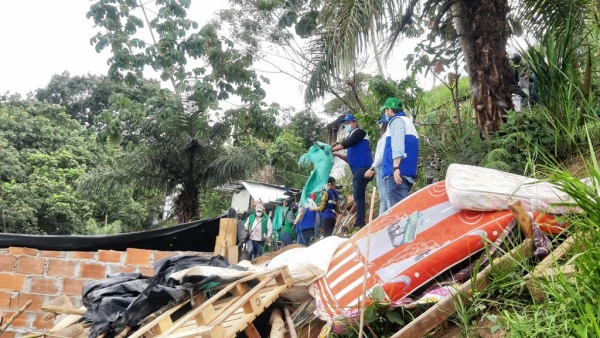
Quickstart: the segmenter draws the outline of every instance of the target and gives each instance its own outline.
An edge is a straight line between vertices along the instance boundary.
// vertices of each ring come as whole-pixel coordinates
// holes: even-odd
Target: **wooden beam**
[[[482,291],[490,282],[490,272],[495,266],[502,267],[509,265],[512,259],[526,257],[530,257],[533,252],[533,240],[527,238],[523,243],[496,260],[482,270],[473,278],[465,282],[448,297],[434,305],[399,331],[394,334],[391,338],[408,338],[421,337],[444,321],[456,311],[456,304],[458,304],[458,297],[465,297],[467,300],[471,296],[473,291]]]
[[[80,315],[84,315],[87,311],[86,307],[80,308],[79,308],[64,306],[49,305],[43,304],[42,306],[41,304],[41,309],[45,312],[49,312],[59,314]]]

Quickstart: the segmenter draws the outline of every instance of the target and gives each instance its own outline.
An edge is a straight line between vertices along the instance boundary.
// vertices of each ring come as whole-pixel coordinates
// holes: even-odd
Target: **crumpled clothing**
[[[299,205],[304,206],[309,196],[314,193],[324,188],[331,173],[334,163],[334,159],[331,146],[321,142],[316,142],[309,150],[309,151],[300,157],[298,165],[313,164],[314,168],[303,189]]]

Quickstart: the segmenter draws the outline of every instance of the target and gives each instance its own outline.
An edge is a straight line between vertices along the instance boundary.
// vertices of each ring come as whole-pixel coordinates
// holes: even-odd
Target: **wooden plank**
[[[261,338],[261,337],[258,331],[254,325],[252,324],[254,323],[249,323],[244,331],[246,335],[247,338]]]
[[[556,276],[556,273],[563,273],[560,271],[554,271],[550,266],[556,263],[572,248],[575,243],[575,237],[569,237],[538,264],[532,272],[524,277],[527,287],[535,300],[542,301],[545,297],[545,293],[538,288],[538,283],[535,279],[545,278],[551,274]],[[574,269],[571,265],[572,270],[566,270],[563,272],[575,273]]]
[[[80,315],[80,316],[84,315],[87,311],[86,307],[80,308],[61,306],[43,304],[42,303],[41,308],[44,312],[50,312],[60,314]]]
[[[158,329],[153,329],[160,323],[165,320],[168,322],[171,321],[170,316],[172,314],[183,306],[190,302],[189,299],[177,305],[171,309],[164,312],[160,316],[143,326],[130,336],[128,338],[140,338],[147,332],[154,332]],[[215,307],[219,304],[215,301],[219,298],[227,294],[237,283],[242,283],[260,278],[278,270],[269,270],[245,277],[235,282],[212,289],[221,291],[212,297]],[[194,297],[194,304],[193,309],[196,309],[204,304],[204,300],[202,292],[195,294]],[[195,317],[189,313],[183,318],[180,318],[177,322],[185,318],[189,321]],[[222,306],[226,306],[228,302],[225,302]]]
[[[278,275],[282,274],[283,271],[287,271],[287,267],[246,277],[235,282],[229,284],[222,289],[215,295],[195,309],[194,309],[175,322],[173,326],[167,331],[160,336],[163,337],[169,337],[181,327],[185,325],[199,313],[209,306],[215,303],[230,292],[234,293],[234,297],[230,297],[225,299],[228,303],[220,312],[216,314],[216,318],[212,321],[213,325],[221,322],[231,314],[238,310],[243,305],[255,294],[259,292],[262,287],[266,285]],[[260,277],[265,275],[267,276],[256,286],[251,291],[245,292],[248,288],[246,282]],[[198,334],[205,334],[203,333],[199,331]]]
[[[422,337],[432,329],[444,321],[456,311],[457,297],[465,297],[467,300],[471,295],[473,291],[481,291],[489,284],[490,280],[489,273],[496,267],[504,267],[510,265],[511,260],[518,259],[531,256],[533,252],[533,240],[527,238],[523,243],[490,264],[478,273],[476,277],[465,282],[447,298],[434,305],[399,331],[394,334],[391,338],[407,338]]]

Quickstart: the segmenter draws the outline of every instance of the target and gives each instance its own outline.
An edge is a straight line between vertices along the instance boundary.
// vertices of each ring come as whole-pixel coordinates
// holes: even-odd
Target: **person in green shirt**
[[[294,226],[294,222],[296,218],[298,210],[298,203],[293,202],[287,212],[284,221],[284,226],[281,233],[281,239],[284,247],[293,243],[296,236]]]

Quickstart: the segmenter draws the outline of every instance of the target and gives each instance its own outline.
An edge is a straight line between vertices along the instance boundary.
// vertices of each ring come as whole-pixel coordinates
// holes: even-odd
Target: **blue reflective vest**
[[[418,134],[414,125],[404,112],[399,112],[388,121],[388,129],[394,120],[400,118],[405,122],[406,129],[405,140],[405,149],[406,157],[402,158],[400,165],[401,176],[404,176],[416,178],[417,174],[417,166],[419,150],[419,145]],[[390,132],[387,137],[384,150],[383,169],[383,177],[393,175],[393,161],[391,140],[392,140]]]
[[[322,219],[335,218],[336,218],[336,208],[339,197],[338,193],[334,190],[332,189],[327,190],[328,200],[325,210],[321,213]]]
[[[307,208],[309,207],[306,207],[303,216],[299,223],[296,226],[296,233],[300,233],[301,231],[309,229],[313,229],[315,226],[316,219],[316,215],[317,211],[312,211]]]
[[[347,161],[350,167],[352,172],[354,173],[356,169],[367,167],[370,167],[373,161],[372,155],[369,142],[366,138],[364,138],[356,144],[352,146],[347,149]],[[355,131],[359,129],[358,127],[350,132],[350,136]]]

